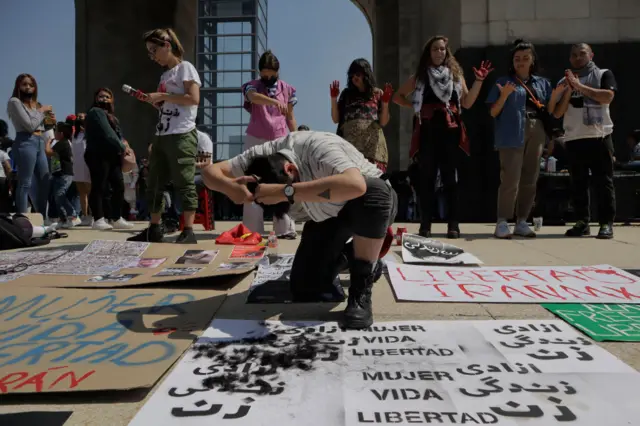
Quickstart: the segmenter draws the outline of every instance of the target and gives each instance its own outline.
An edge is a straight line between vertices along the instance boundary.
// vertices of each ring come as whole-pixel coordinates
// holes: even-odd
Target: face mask
[[[21,90],[20,92],[23,99],[29,99],[33,98],[34,94],[35,93]]]
[[[109,102],[99,101],[97,103],[96,101],[96,106],[103,109],[109,109],[110,104]]]
[[[275,84],[277,82],[278,78],[279,77],[261,77],[261,81],[267,86],[271,86]]]

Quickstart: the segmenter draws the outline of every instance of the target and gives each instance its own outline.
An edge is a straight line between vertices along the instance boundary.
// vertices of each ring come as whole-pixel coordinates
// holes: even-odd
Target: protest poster
[[[558,316],[574,327],[588,335],[596,341],[623,341],[636,342],[640,341],[640,306],[625,304],[542,304],[541,306]]]
[[[290,280],[291,272],[294,256],[293,254],[270,254],[262,259],[259,264],[254,278],[250,286],[247,298],[247,303],[291,303],[293,298],[290,289]]]
[[[479,265],[484,263],[479,259],[470,253],[466,253],[463,249],[447,243],[413,234],[404,233],[402,236],[402,258],[405,263],[445,264],[458,265]]]
[[[482,267],[427,266],[407,265],[389,262],[387,266],[392,286],[398,300],[409,301],[440,302],[509,303],[613,303],[636,304],[640,303],[640,278],[625,271],[609,265],[585,266],[516,266]]]
[[[640,416],[640,405],[636,401],[640,386],[639,373],[559,320],[437,321],[413,321],[378,323],[363,331],[342,331],[336,323],[260,321],[216,319],[157,389],[131,422],[129,426],[233,425],[254,426],[272,424],[282,426],[304,425],[309,426],[379,424],[473,424],[548,426],[570,423],[585,426],[613,426],[634,424]]]
[[[235,245],[228,259],[256,260],[262,259],[266,251],[266,246],[259,246],[257,245],[253,246],[249,246]]]
[[[30,289],[4,288],[0,299],[0,394],[109,390],[151,387],[207,327],[216,311],[226,296],[223,292],[211,291],[130,290]]]

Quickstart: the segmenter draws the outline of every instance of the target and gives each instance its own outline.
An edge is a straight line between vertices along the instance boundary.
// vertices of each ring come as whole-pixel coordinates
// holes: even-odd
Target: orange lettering
[[[0,392],[4,393],[8,393],[8,389],[6,385],[12,384],[22,380],[29,376],[30,375],[26,372],[18,372],[14,373],[11,373],[0,379]],[[16,375],[18,377],[17,378],[13,380],[9,380]]]

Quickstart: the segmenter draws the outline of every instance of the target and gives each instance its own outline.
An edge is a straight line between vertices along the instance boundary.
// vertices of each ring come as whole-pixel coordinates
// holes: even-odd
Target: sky
[[[372,61],[372,38],[370,28],[364,15],[350,0],[268,0],[268,46],[277,56],[281,64],[281,78],[296,87],[299,100],[296,110],[297,124],[305,124],[315,130],[335,131],[336,125],[331,121],[330,109],[329,84],[334,80],[340,80],[343,88],[346,81],[346,72],[352,60],[362,57]],[[75,9],[73,0],[0,0],[2,13],[0,13],[0,40],[4,40],[1,50],[0,78],[0,118],[7,120],[4,100],[9,100],[17,75],[30,72],[38,81],[40,103],[53,105],[57,118],[62,119],[75,111]],[[30,16],[30,22],[47,23],[38,26],[32,31],[23,29],[24,16]],[[14,134],[10,123],[10,136]]]

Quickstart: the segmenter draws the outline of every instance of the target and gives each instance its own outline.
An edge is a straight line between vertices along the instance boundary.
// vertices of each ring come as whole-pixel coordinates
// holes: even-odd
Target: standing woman
[[[536,194],[536,186],[540,168],[540,160],[546,140],[545,128],[543,122],[548,116],[546,109],[552,94],[551,84],[548,79],[536,75],[539,67],[537,55],[533,44],[517,39],[511,52],[511,63],[508,75],[498,78],[486,101],[490,106],[490,112],[495,121],[495,146],[499,153],[500,165],[500,186],[498,192],[497,221],[494,236],[501,239],[510,239],[513,234],[524,237],[536,237],[535,232],[527,225],[527,219],[532,209]],[[516,225],[512,234],[508,221],[513,218],[515,210]]]
[[[129,239],[129,241],[163,242],[163,232],[161,222],[164,205],[163,193],[168,182],[172,181],[176,192],[180,195],[184,212],[184,227],[176,242],[183,244],[194,244],[198,242],[192,228],[198,206],[198,199],[195,182],[195,168],[197,149],[196,117],[200,98],[201,80],[195,67],[189,62],[183,60],[184,50],[174,31],[168,28],[152,30],[144,34],[144,38],[149,57],[166,70],[161,77],[157,92],[137,95],[138,99],[153,103],[159,110],[159,120],[155,139],[152,144],[147,182],[148,186],[148,201],[151,214],[150,226],[139,234]]]
[[[297,123],[294,114],[294,107],[298,101],[295,88],[279,78],[280,65],[276,56],[270,51],[266,51],[259,59],[259,65],[260,79],[253,80],[244,84],[243,89],[245,100],[244,108],[251,114],[244,141],[244,150],[284,136],[291,132],[296,131]],[[254,232],[264,233],[263,209],[255,203],[243,205],[243,224]],[[273,217],[274,231],[279,238],[296,239],[295,222],[287,214],[280,218]]]
[[[37,212],[41,214],[46,218],[47,203],[49,198],[50,176],[48,161],[45,151],[45,142],[42,137],[46,117],[55,122],[55,116],[50,105],[44,106],[38,106],[38,87],[35,78],[29,74],[20,74],[16,79],[12,96],[9,101],[7,109],[8,116],[16,131],[16,138],[12,148],[18,179],[16,191],[16,213],[27,213],[30,193]]]
[[[112,91],[107,88],[101,88],[96,91],[94,104],[87,114],[85,119],[86,147],[84,158],[89,170],[91,185],[89,200],[89,207],[94,218],[93,229],[98,230],[123,229],[130,229],[132,225],[124,220],[120,213],[123,205],[124,189],[122,170],[122,161],[126,148],[122,140],[122,135],[119,122],[114,113],[114,99]]]
[[[353,144],[366,158],[385,173],[387,169],[388,157],[387,143],[382,129],[390,120],[389,105],[393,92],[390,84],[386,84],[384,91],[376,87],[376,81],[370,63],[365,59],[361,58],[353,61],[349,68],[347,88],[340,93],[338,81],[334,81],[330,87],[331,105],[331,113],[332,119],[338,126],[337,134]]]
[[[459,224],[457,177],[457,163],[458,149],[462,149],[469,156],[469,144],[461,116],[462,108],[468,109],[474,104],[482,86],[483,81],[492,70],[490,61],[483,61],[479,69],[474,69],[476,79],[470,90],[467,87],[461,67],[450,51],[447,38],[443,36],[436,36],[427,41],[421,56],[416,73],[407,80],[394,95],[393,99],[396,104],[413,109],[415,113],[413,133],[410,152],[412,159],[417,156],[420,172],[420,189],[421,223],[419,234],[425,237],[431,237],[431,223],[436,203],[436,180],[439,169],[448,206],[448,225],[447,238],[460,238]]]
[[[76,115],[75,126],[75,132],[72,143],[74,180],[79,196],[80,208],[82,215],[82,221],[80,226],[93,226],[93,219],[89,213],[89,196],[91,189],[91,181],[89,169],[85,160],[86,142],[85,127],[86,113],[80,113]]]

